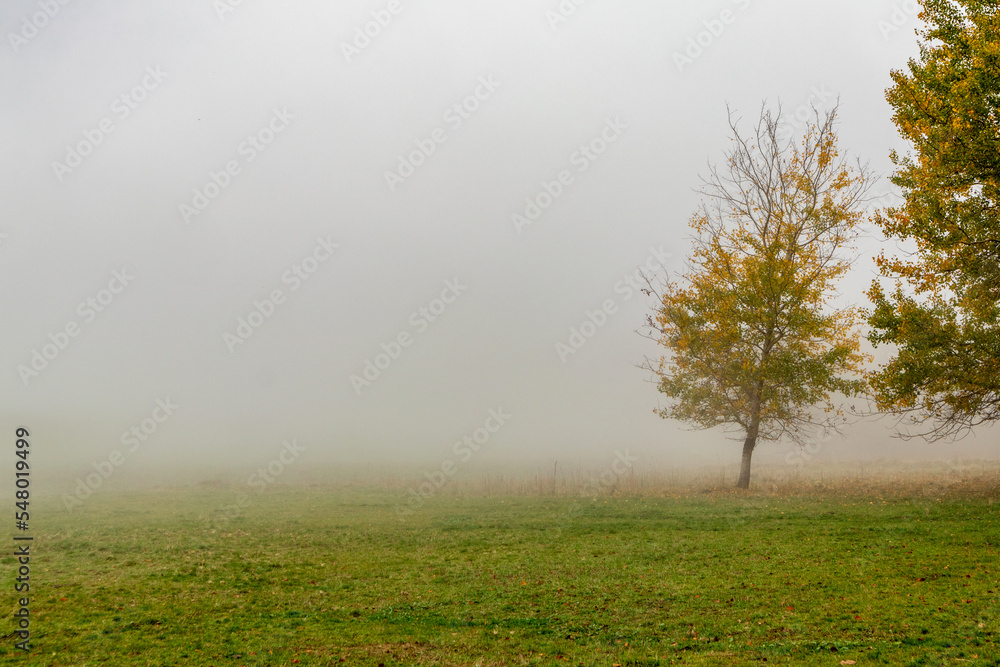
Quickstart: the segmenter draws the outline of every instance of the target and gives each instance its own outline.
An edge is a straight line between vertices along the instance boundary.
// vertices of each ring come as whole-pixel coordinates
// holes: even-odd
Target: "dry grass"
[[[620,475],[608,470],[561,470],[548,474],[489,473],[459,476],[434,489],[433,494],[459,498],[480,497],[688,497],[701,494],[726,495],[867,498],[977,499],[989,501],[1000,500],[1000,461],[980,461],[903,463],[895,461],[845,464],[755,466],[750,491],[742,491],[733,487],[739,471],[733,466],[696,469],[631,469]],[[345,488],[362,488],[404,494],[410,489],[418,490],[427,480],[419,474],[374,475],[320,482],[313,476],[312,485]]]

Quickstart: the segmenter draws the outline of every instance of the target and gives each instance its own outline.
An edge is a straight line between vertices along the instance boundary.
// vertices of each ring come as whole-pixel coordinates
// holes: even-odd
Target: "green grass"
[[[214,509],[234,502],[239,489],[201,487],[129,493],[100,493],[70,515],[53,500],[37,503],[32,581],[33,654],[15,651],[11,633],[0,642],[0,663],[34,665],[653,665],[838,664],[851,659],[859,665],[999,665],[1000,507],[981,499],[846,499],[830,495],[774,496],[717,492],[668,498],[434,497],[404,523],[393,511],[403,496],[385,491],[288,487],[251,496],[252,505],[214,531],[209,521]],[[12,581],[13,559],[6,555],[1,564]],[[9,610],[15,608],[11,585],[5,587]]]

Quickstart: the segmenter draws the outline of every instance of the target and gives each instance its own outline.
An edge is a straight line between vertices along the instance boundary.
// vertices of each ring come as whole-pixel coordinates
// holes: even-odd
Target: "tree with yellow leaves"
[[[743,445],[739,488],[749,488],[751,457],[759,440],[774,441],[786,437],[800,444],[816,430],[837,429],[845,414],[834,405],[834,395],[854,396],[865,389],[860,375],[866,356],[859,350],[859,309],[838,307],[833,302],[835,283],[848,270],[850,245],[855,239],[872,178],[866,166],[839,156],[834,128],[837,109],[821,115],[818,110],[801,143],[781,140],[782,114],[762,107],[760,119],[752,134],[742,135],[730,112],[733,147],[727,152],[724,170],[714,167],[703,181],[703,202],[689,223],[696,235],[686,271],[659,289],[649,288],[658,305],[647,321],[652,336],[668,351],[658,359],[648,359],[645,366],[656,374],[658,389],[672,401],[658,412],[661,417],[689,422],[697,428],[721,427],[738,432]]]
[[[894,71],[887,95],[899,131],[914,147],[915,155],[891,155],[897,169],[892,181],[902,189],[904,204],[875,218],[888,237],[910,242],[917,250],[907,257],[879,257],[878,264],[884,277],[896,280],[891,295],[875,280],[868,294],[875,306],[869,318],[871,343],[896,345],[897,355],[869,378],[879,409],[912,418],[917,433],[931,440],[962,435],[979,424],[1000,420],[1000,7],[995,0],[922,0],[925,25],[919,58],[909,61],[909,72]]]

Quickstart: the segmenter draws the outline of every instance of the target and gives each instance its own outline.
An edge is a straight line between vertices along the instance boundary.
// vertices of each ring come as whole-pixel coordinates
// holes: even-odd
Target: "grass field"
[[[52,498],[38,503],[32,566],[32,653],[25,657],[5,628],[0,663],[33,665],[648,665],[841,664],[876,665],[999,665],[1000,510],[995,487],[952,485],[940,493],[915,493],[888,485],[860,490],[845,483],[809,490],[734,491],[703,489],[616,495],[444,494],[431,498],[404,522],[395,515],[403,494],[377,488],[272,487],[238,512],[218,513],[246,489],[221,485],[98,494],[70,515]],[[15,561],[8,555],[1,560],[10,581]],[[13,611],[12,586],[4,586]]]

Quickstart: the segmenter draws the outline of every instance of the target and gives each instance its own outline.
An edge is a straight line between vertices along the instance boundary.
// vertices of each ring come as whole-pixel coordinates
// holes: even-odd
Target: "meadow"
[[[405,482],[275,485],[236,511],[226,510],[247,487],[217,482],[183,487],[101,492],[70,514],[52,497],[38,500],[32,566],[32,651],[15,651],[11,615],[0,632],[0,663],[14,665],[471,665],[842,665],[999,665],[1000,511],[997,467],[909,476],[761,481],[745,493],[697,480],[683,483],[633,477],[610,489],[566,479],[454,483],[401,520],[397,509],[405,500]],[[15,560],[8,555],[1,560],[9,581]],[[14,609],[12,586],[4,586],[9,608]]]

